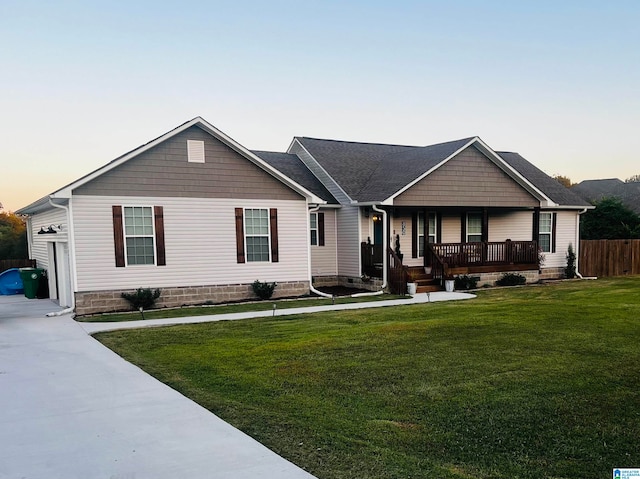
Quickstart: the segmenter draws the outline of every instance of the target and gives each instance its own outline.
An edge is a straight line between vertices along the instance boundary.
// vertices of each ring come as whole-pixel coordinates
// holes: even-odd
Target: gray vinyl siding
[[[194,126],[147,151],[146,151],[73,191],[75,195],[113,196],[146,196],[163,197],[295,200],[302,197],[258,166],[200,128]],[[187,153],[187,140],[200,140],[205,142],[205,163],[188,162]]]
[[[288,151],[288,153],[296,154],[307,167],[320,181],[335,198],[340,204],[347,205],[351,204],[351,199],[346,194],[331,177],[317,162],[300,144],[296,139],[294,141]]]
[[[539,202],[484,155],[474,147],[469,147],[455,157],[394,199],[394,206],[443,206],[530,207],[539,206]]]
[[[337,238],[338,248],[338,274],[342,276],[356,277],[360,275],[360,248],[359,219],[359,207],[346,207],[346,206],[337,211],[337,224],[338,234]]]
[[[311,253],[312,275],[317,276],[334,276],[338,274],[337,259],[337,249],[336,210],[327,210],[321,209],[320,212],[324,213],[324,222],[325,246],[311,246]]]

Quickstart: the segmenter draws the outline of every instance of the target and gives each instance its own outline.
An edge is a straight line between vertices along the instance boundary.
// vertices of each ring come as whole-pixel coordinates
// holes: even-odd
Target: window
[[[124,229],[127,265],[151,265],[155,264],[154,232],[154,224],[153,211],[152,207],[124,207]]]
[[[467,235],[466,242],[482,242],[482,213],[468,213],[467,218]]]
[[[269,212],[267,209],[245,209],[245,228],[246,258],[248,262],[270,262],[270,255]]]
[[[311,245],[313,246],[317,246],[318,244],[318,220],[317,213],[311,213],[310,216],[310,231]]]
[[[418,257],[423,257],[425,249],[425,235],[424,214],[419,212],[417,220],[417,232],[415,236],[417,240],[418,250]],[[437,228],[436,213],[429,213],[427,237],[427,241],[432,244],[437,242]]]
[[[552,250],[553,213],[540,213],[539,225],[538,244],[540,249],[544,252],[551,252]]]

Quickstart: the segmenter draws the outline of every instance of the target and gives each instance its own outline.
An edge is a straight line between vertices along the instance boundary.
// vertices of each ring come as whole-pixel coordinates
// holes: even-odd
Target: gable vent
[[[188,162],[199,163],[205,163],[204,141],[200,140],[187,140],[187,144]]]

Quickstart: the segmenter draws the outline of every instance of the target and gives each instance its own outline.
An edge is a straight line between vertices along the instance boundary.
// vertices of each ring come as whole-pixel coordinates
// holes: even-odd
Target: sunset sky
[[[477,135],[495,150],[516,151],[549,174],[563,174],[576,182],[586,179],[625,177],[640,173],[640,1],[457,1],[445,2],[415,1],[193,1],[188,2],[124,1],[100,2],[1,0],[0,11],[0,201],[8,211],[18,209],[198,115],[249,149],[285,151],[294,135],[420,146]]]

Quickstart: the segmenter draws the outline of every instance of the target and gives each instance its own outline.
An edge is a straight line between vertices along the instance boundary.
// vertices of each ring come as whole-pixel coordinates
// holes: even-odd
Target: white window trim
[[[553,212],[540,212],[539,224],[538,237],[538,245],[541,250],[545,253],[551,253],[552,249],[553,221]],[[542,235],[548,236],[549,240],[548,244],[549,246],[548,250],[543,250],[540,241],[540,236],[544,236]],[[549,216],[549,231],[542,231],[542,216]]]
[[[467,243],[477,242],[481,242],[482,240],[482,213],[478,212],[469,212],[466,216],[466,238],[465,238]],[[470,216],[473,216],[472,215],[476,216],[476,215],[480,217],[481,226],[480,227],[480,233],[470,233],[469,222]],[[477,241],[470,241],[469,238],[471,236],[480,236],[480,239]]]
[[[316,213],[310,213],[310,223],[309,221],[310,229],[310,245],[313,246],[318,246],[319,240],[318,235],[319,231],[318,230],[318,214]],[[315,228],[312,227],[311,217],[315,217]],[[315,240],[315,244],[313,241],[313,235],[311,234],[314,230],[316,233]]]
[[[433,217],[434,221],[434,229],[432,234],[430,231],[430,223],[428,219],[425,224],[425,220],[424,213],[418,213],[417,227],[418,229],[416,233],[418,248],[418,257],[424,257],[424,252],[426,249],[428,244],[432,244],[437,242],[437,213],[433,212],[428,214],[429,218]],[[421,236],[423,239],[423,251],[421,255],[420,251],[420,242]],[[422,230],[422,234],[420,234],[420,224],[422,222],[423,226]],[[423,238],[426,238],[427,242],[425,243]],[[429,241],[433,237],[433,242]]]
[[[149,267],[157,265],[156,236],[154,206],[146,205],[122,205],[122,226],[124,246],[125,267]],[[151,212],[152,237],[153,244],[152,248],[153,252],[153,264],[129,264],[128,258],[129,259],[127,242],[127,238],[146,238],[151,236],[147,235],[127,235],[126,230],[126,208],[150,208]]]
[[[270,209],[261,207],[248,207],[243,209],[243,229],[245,249],[245,263],[272,263],[271,246],[271,226]],[[267,213],[267,234],[257,234],[247,235],[247,216],[246,214],[247,210],[265,210]],[[248,242],[248,237],[264,237],[267,236],[268,246],[268,261],[255,261],[249,259]]]

